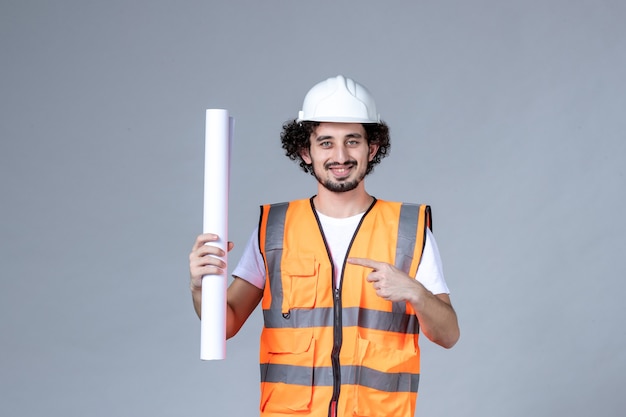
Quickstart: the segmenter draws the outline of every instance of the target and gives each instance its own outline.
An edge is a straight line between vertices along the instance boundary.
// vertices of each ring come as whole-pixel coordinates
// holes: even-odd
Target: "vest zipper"
[[[341,388],[341,368],[339,358],[342,342],[342,312],[341,289],[343,282],[343,277],[347,256],[349,254],[351,247],[365,217],[376,203],[377,199],[374,197],[371,204],[362,217],[356,229],[349,245],[341,272],[341,280],[338,286],[336,285],[337,281],[333,259],[319,218],[313,203],[314,195],[309,201],[325,246],[328,257],[331,267],[331,283],[333,290],[333,308],[334,312],[333,329],[333,346],[331,354],[331,360],[333,376],[333,392],[329,406],[329,417],[338,417],[337,406]]]
[[[342,316],[341,293],[339,288],[335,287],[334,290],[334,331],[334,338],[333,348],[331,354],[331,359],[333,374],[333,393],[330,404],[329,417],[337,417],[337,404],[340,392],[341,384],[341,370],[340,366],[339,355],[342,343]]]

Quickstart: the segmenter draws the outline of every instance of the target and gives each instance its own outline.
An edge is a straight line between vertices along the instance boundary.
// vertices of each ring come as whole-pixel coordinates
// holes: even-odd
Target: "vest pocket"
[[[354,415],[366,417],[413,416],[412,411],[416,400],[418,375],[411,375],[419,372],[419,358],[416,353],[393,349],[372,342],[358,337],[356,351],[358,367],[354,389]]]
[[[309,411],[311,406],[313,390],[313,371],[315,343],[311,329],[290,329],[290,333],[283,333],[267,340],[268,363],[261,365],[261,393],[260,410],[264,412],[291,414],[295,412]]]
[[[283,290],[284,292],[283,313],[287,313],[292,308],[314,308],[316,301],[319,271],[320,266],[313,256],[302,255],[295,258],[287,258],[282,260]]]

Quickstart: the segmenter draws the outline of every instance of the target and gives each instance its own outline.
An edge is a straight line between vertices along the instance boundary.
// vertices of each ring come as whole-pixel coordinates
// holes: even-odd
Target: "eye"
[[[332,143],[329,141],[323,141],[319,143],[322,148],[328,148],[332,146]]]

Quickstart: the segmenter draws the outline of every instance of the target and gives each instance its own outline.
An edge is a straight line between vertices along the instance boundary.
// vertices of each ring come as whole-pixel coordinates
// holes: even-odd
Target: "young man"
[[[338,76],[317,84],[307,93],[299,118],[284,124],[281,140],[288,156],[318,180],[317,194],[309,199],[262,206],[259,227],[250,239],[240,262],[233,272],[234,279],[227,292],[227,338],[234,336],[258,304],[262,304],[264,320],[260,346],[261,378],[261,417],[275,417],[288,415],[323,416],[413,417],[419,379],[419,333],[445,348],[451,348],[459,339],[459,327],[442,272],[438,250],[430,228],[430,207],[423,205],[396,203],[378,200],[366,192],[364,178],[389,150],[388,127],[378,116],[373,98],[367,89],[350,79]],[[219,249],[205,244],[218,238],[211,233],[198,236],[190,255],[191,290],[196,311],[200,316],[202,275],[226,273],[226,264],[217,257],[226,255]]]

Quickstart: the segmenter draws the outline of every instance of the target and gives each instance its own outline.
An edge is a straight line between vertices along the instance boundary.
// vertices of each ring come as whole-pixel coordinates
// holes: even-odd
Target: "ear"
[[[300,150],[300,156],[304,162],[308,165],[311,165],[312,161],[312,160],[310,157],[310,152],[309,148],[304,148]]]
[[[369,144],[369,157],[368,161],[371,162],[374,158],[376,155],[378,151],[380,146],[377,144]]]

